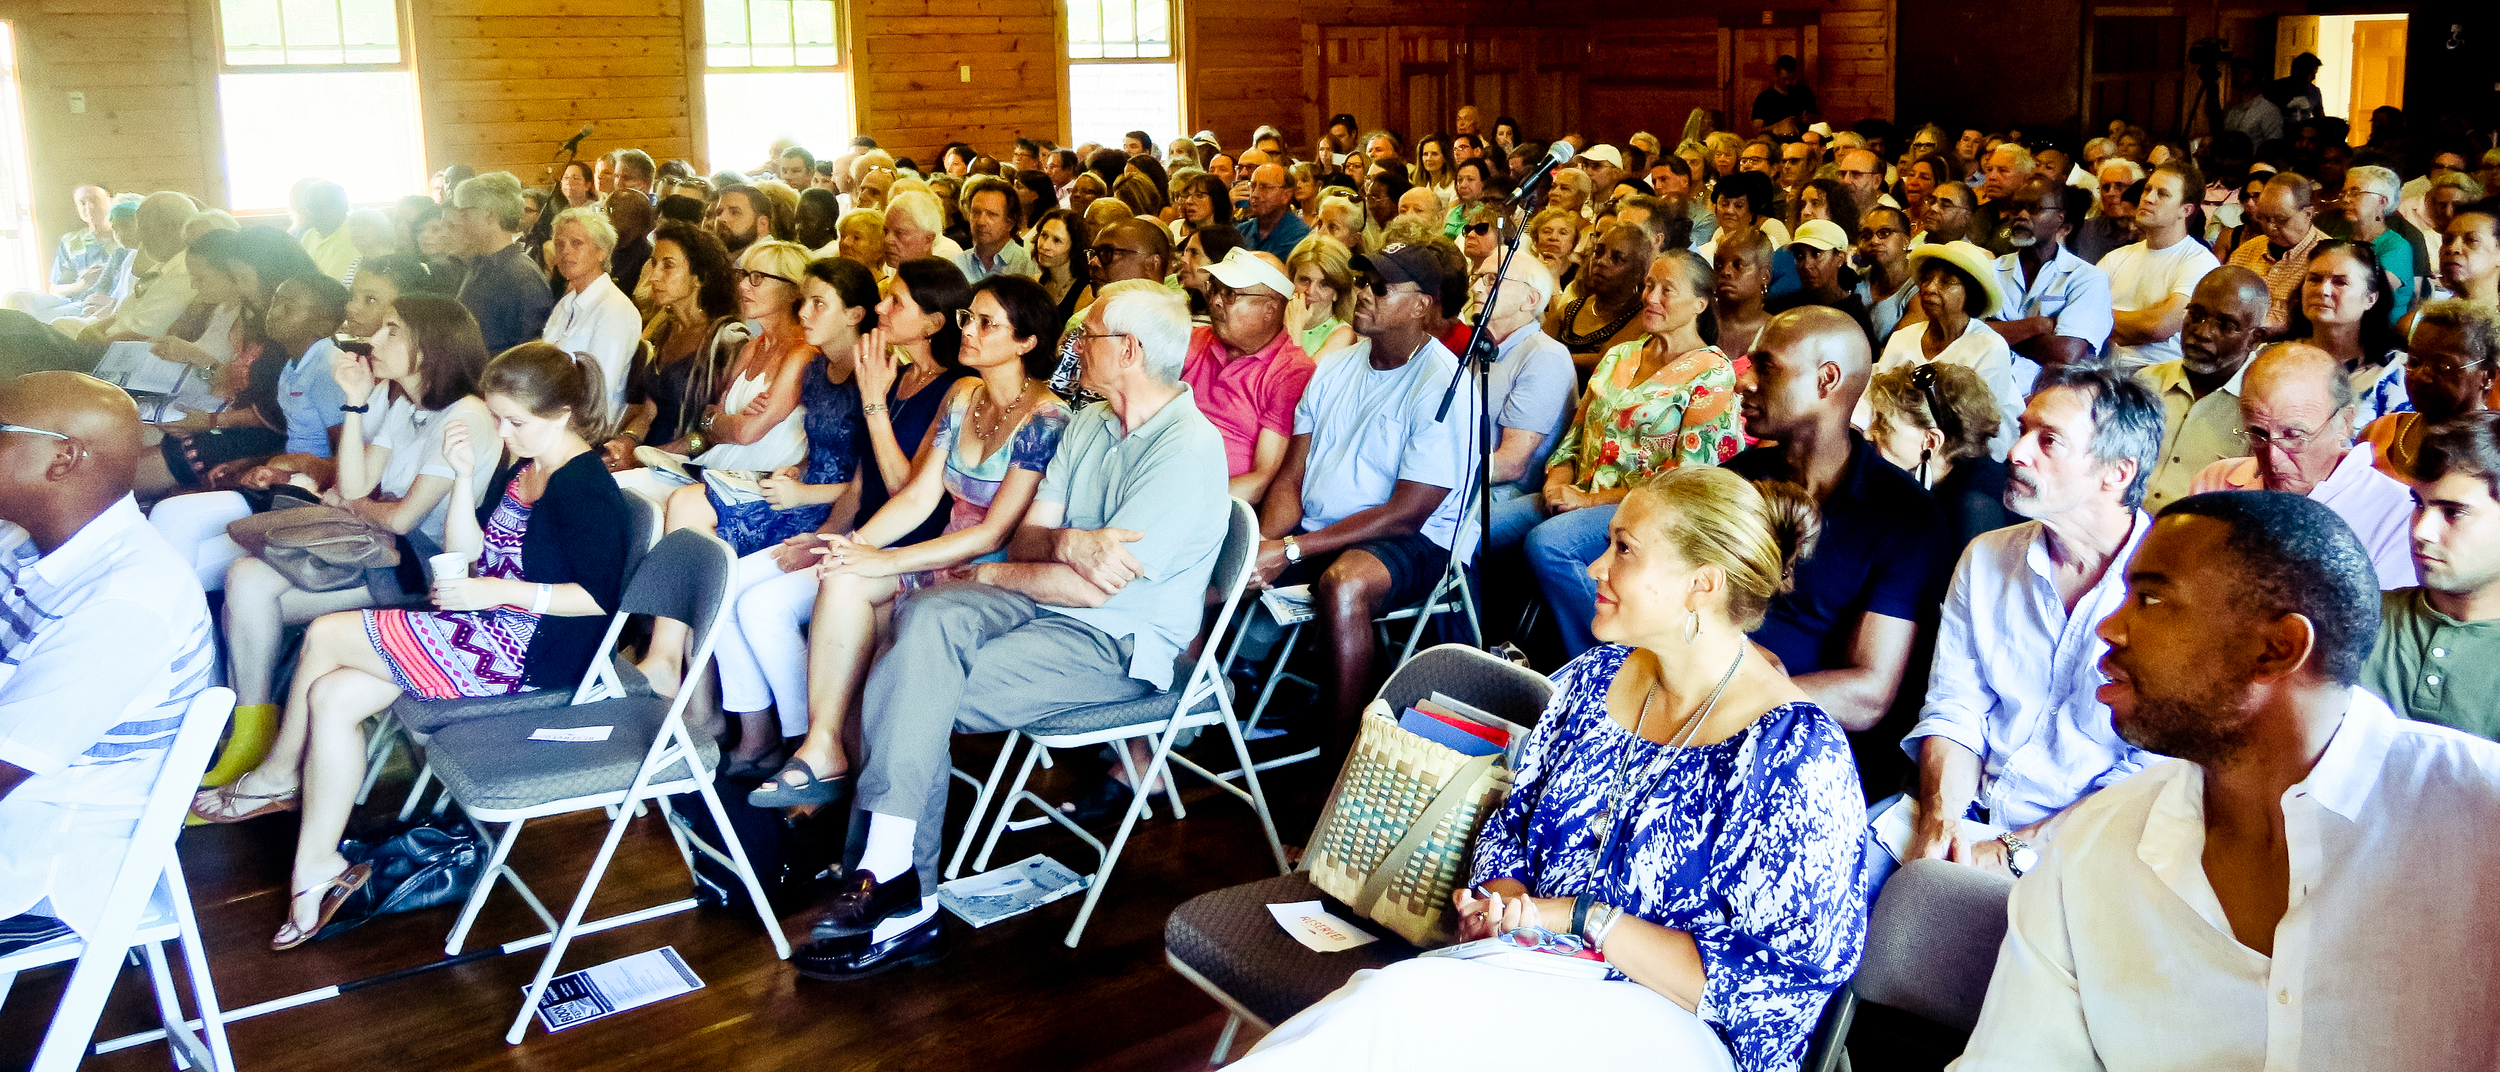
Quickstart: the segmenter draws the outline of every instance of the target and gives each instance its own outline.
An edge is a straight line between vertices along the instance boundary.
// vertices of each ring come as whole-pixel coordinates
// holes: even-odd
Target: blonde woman
[[[1314,360],[1353,345],[1356,339],[1351,323],[1356,294],[1348,247],[1335,238],[1314,234],[1297,244],[1286,264],[1296,290],[1286,309],[1285,324],[1299,346]]]

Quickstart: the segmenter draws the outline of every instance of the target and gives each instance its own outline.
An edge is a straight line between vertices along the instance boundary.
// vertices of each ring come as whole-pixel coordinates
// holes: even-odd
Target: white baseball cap
[[[1600,162],[1618,169],[1624,167],[1624,159],[1620,151],[1612,145],[1601,144],[1592,147],[1580,154],[1580,158]]]
[[[1238,291],[1247,291],[1255,287],[1264,287],[1279,297],[1292,298],[1295,289],[1291,280],[1274,262],[1271,255],[1257,253],[1245,247],[1236,247],[1221,260],[1208,266],[1207,271],[1226,286]]]
[[[1816,219],[1806,221],[1799,227],[1791,242],[1790,246],[1803,245],[1826,251],[1849,249],[1848,234],[1831,220]]]

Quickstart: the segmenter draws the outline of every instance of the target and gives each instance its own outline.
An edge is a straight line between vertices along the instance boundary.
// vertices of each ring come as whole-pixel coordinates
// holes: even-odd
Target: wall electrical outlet
[[[971,70],[969,65],[959,65],[959,82],[968,83],[971,81]]]
[[[73,114],[83,114],[86,110],[86,95],[81,91],[70,91],[67,95],[68,109]]]

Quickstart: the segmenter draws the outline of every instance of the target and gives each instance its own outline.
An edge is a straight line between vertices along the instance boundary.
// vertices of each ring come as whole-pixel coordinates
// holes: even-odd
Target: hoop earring
[[[1688,612],[1688,618],[1683,637],[1684,642],[1690,645],[1696,644],[1701,630],[1702,619],[1698,611]]]

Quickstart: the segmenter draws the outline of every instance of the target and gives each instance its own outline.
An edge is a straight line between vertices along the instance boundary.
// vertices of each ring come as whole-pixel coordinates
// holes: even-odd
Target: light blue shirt
[[[2161,758],[2117,737],[2108,707],[2097,700],[2098,662],[2107,649],[2095,629],[2126,597],[2125,567],[2153,520],[2139,509],[2128,538],[2098,582],[2067,612],[2056,588],[2045,527],[2037,520],[1982,534],[1971,543],[1956,567],[1943,609],[1925,704],[1903,747],[1915,761],[1922,754],[1924,737],[1943,737],[1980,756],[1982,767],[1978,798],[1994,824],[2014,829],[2048,818]]]
[[[1371,367],[1372,340],[1365,337],[1349,348],[1323,358],[1295,409],[1294,435],[1310,437],[1302,491],[1303,513],[1301,532],[1313,532],[1388,501],[1398,481],[1411,481],[1453,490],[1421,527],[1420,534],[1445,549],[1453,549],[1459,530],[1460,488],[1474,477],[1472,427],[1463,404],[1454,403],[1446,420],[1435,419],[1456,368],[1456,358],[1437,340],[1430,339],[1401,367],[1384,371]]]
[[[2115,326],[2109,278],[2098,268],[2060,245],[2058,252],[2031,280],[2023,280],[2020,252],[2006,254],[1997,260],[1997,281],[2006,303],[1992,319],[2006,321],[2045,316],[2055,319],[2055,335],[2085,340],[2096,354],[2106,346]]]
[[[1538,433],[1544,437],[1521,478],[1508,485],[1526,494],[1541,490],[1544,479],[1543,458],[1551,451],[1572,416],[1578,377],[1569,350],[1531,321],[1498,344],[1495,360],[1488,372],[1488,393],[1493,402],[1497,429],[1521,429]],[[1496,431],[1496,448],[1501,433]]]
[[[976,284],[993,275],[1011,275],[1038,280],[1041,271],[1022,245],[1010,239],[991,261],[984,263],[975,249],[966,247],[948,259],[962,271],[968,283]]]
[[[331,339],[315,341],[306,354],[283,367],[279,375],[278,402],[286,422],[286,452],[307,454],[322,458],[332,457],[332,448],[327,431],[344,420],[339,408],[346,400],[330,371],[338,349]]]

